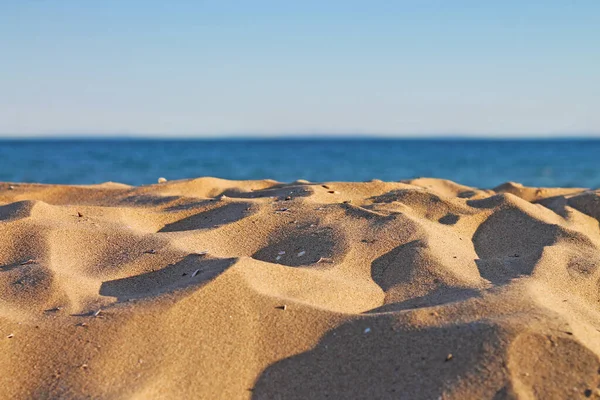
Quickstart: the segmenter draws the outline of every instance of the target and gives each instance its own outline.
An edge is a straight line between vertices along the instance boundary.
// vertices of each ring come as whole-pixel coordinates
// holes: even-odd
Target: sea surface
[[[233,179],[260,179],[269,178],[284,182],[305,179],[316,182],[325,181],[366,181],[374,178],[389,181],[395,181],[419,177],[445,178],[471,186],[491,188],[507,181],[514,181],[533,186],[551,186],[600,188],[600,140],[477,140],[455,139],[298,139],[276,140],[259,139],[197,140],[141,140],[101,139],[88,140],[62,139],[58,140],[0,140],[0,181],[72,184],[89,184],[113,181],[136,185],[155,183],[160,176],[170,180],[206,176]]]

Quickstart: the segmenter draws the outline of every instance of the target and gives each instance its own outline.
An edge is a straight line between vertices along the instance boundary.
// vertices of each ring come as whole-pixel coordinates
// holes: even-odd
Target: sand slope
[[[139,187],[110,183],[87,187],[0,183],[0,360],[4,368],[0,378],[0,398],[105,398],[110,399],[207,398],[298,399],[311,398],[496,399],[600,398],[600,192],[581,189],[539,189],[508,183],[493,190],[479,190],[443,180],[424,179],[402,182],[331,183],[239,181],[204,178]]]

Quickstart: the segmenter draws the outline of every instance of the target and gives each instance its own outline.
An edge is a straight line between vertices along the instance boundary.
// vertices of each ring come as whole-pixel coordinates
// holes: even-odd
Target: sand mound
[[[137,399],[190,398],[244,398],[543,399],[600,398],[600,192],[581,189],[530,188],[510,182],[491,190],[475,189],[444,180],[426,179],[398,182],[332,183],[241,181],[202,178],[138,187],[110,183],[86,186],[0,184],[0,359],[6,368],[0,376],[0,398],[130,398]]]

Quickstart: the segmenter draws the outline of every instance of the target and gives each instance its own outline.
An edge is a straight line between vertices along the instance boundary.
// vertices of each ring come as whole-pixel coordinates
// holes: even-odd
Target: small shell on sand
[[[297,255],[299,257],[301,257],[305,255],[306,253],[306,251],[302,250],[304,251],[300,251]]]
[[[198,269],[193,272],[192,277],[194,277],[196,276],[200,273],[200,269]]]
[[[448,354],[445,360],[446,362],[451,360],[453,359],[453,355],[451,353],[449,354]]]
[[[371,328],[367,327],[369,328],[367,328],[364,330],[364,334],[366,334],[370,332],[371,332]]]
[[[26,265],[35,264],[36,262],[36,260],[30,259],[25,261],[19,264],[23,266]]]
[[[100,309],[99,309],[93,313],[93,317],[97,317],[101,314],[102,310]]]
[[[159,177],[158,179],[158,183],[163,183],[167,182],[167,179],[163,177]]]
[[[14,337],[14,333],[13,335],[12,333],[8,335],[7,338],[10,339]]]
[[[330,258],[325,257],[321,257],[317,262],[318,263],[333,263],[334,261]]]
[[[276,257],[276,261],[278,261],[282,258],[281,255],[279,255]]]

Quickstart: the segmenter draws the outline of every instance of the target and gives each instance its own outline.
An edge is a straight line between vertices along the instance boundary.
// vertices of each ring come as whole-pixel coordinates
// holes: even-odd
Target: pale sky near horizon
[[[201,136],[258,134],[265,135],[313,134],[444,135],[493,135],[600,134],[600,1],[372,1],[152,1],[0,0],[0,136],[109,134]]]

